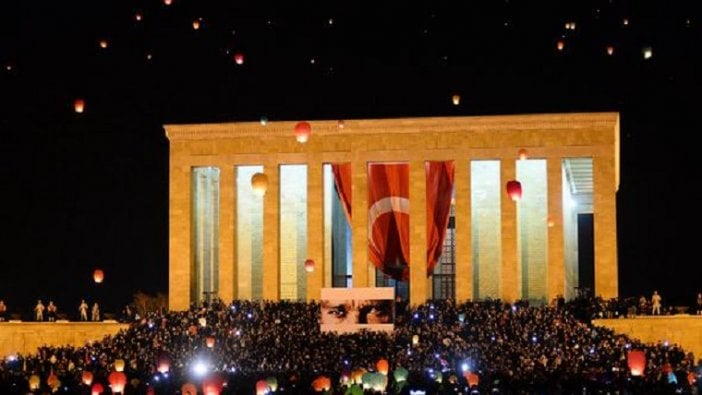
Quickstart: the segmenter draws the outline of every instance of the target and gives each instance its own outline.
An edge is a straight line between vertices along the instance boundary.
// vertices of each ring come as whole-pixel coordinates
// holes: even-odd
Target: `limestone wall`
[[[50,323],[32,322],[2,322],[0,326],[0,357],[18,353],[25,355],[36,352],[37,348],[44,345],[65,346],[63,345],[82,346],[87,342],[100,340],[109,335],[114,335],[121,329],[127,329],[129,325],[112,322],[54,322]]]

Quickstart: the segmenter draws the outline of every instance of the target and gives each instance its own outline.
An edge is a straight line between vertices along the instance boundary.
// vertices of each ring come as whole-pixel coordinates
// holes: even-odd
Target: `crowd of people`
[[[26,394],[32,374],[42,377],[42,388],[48,391],[47,376],[54,374],[61,383],[53,392],[77,394],[90,393],[81,380],[83,370],[93,372],[94,382],[102,382],[107,389],[108,376],[115,368],[115,361],[124,359],[129,383],[124,394],[135,393],[177,394],[185,382],[199,383],[209,374],[225,375],[225,394],[254,394],[257,381],[274,378],[279,393],[310,393],[316,378],[327,376],[332,386],[327,393],[345,393],[352,385],[359,369],[376,372],[379,359],[386,359],[390,367],[385,389],[389,393],[518,393],[695,393],[700,390],[700,363],[676,344],[647,345],[579,319],[586,304],[595,305],[602,302],[591,299],[537,307],[521,302],[511,304],[493,300],[457,304],[450,301],[436,301],[417,306],[406,306],[400,301],[396,307],[395,328],[392,333],[365,331],[353,334],[321,332],[319,326],[320,304],[313,302],[234,301],[228,305],[220,301],[191,308],[184,312],[153,311],[131,323],[129,329],[82,347],[42,347],[36,354],[11,356],[0,363],[0,394]],[[642,376],[631,376],[627,355],[632,349],[645,351],[646,363]],[[469,386],[468,375],[479,378],[478,385]],[[393,373],[407,370],[406,382]]]

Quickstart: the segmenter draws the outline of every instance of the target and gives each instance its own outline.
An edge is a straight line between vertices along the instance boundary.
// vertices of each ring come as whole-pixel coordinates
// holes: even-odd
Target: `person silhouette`
[[[88,305],[83,298],[82,300],[81,298],[81,302],[78,308],[81,322],[82,321],[87,321],[88,319],[88,313],[87,315],[88,309]]]
[[[43,321],[43,313],[45,309],[45,305],[42,302],[40,298],[37,302],[36,306],[34,308],[35,316],[35,320],[38,321]]]
[[[100,310],[99,306],[97,302],[96,301],[93,305],[91,312],[91,320],[94,321],[100,321]]]

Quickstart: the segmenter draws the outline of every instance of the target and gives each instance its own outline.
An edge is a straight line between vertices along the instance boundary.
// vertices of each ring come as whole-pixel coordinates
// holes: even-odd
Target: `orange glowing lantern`
[[[53,373],[53,370],[48,377],[47,379],[47,383],[49,387],[55,390],[61,383],[57,375]]]
[[[627,353],[627,362],[630,372],[632,376],[642,376],[646,365],[646,359],[645,352],[641,350],[632,350]]]
[[[563,50],[565,46],[565,42],[563,40],[559,40],[557,43],[557,48],[560,52],[561,51]]]
[[[613,55],[614,51],[614,46],[610,45],[611,46],[607,46],[606,50],[608,55]]]
[[[38,390],[40,386],[41,382],[40,376],[36,375],[32,375],[29,379],[28,384],[29,382],[29,389],[32,390]]]
[[[456,94],[452,95],[452,101],[453,105],[457,106],[460,104],[461,96],[459,94]]]
[[[206,339],[206,344],[208,348],[213,348],[214,346],[216,341],[215,337],[211,336],[208,336]]]
[[[518,151],[518,155],[520,160],[526,160],[528,157],[528,151],[525,149],[523,148]]]
[[[338,120],[337,123],[337,127],[340,129],[344,129],[345,127],[345,121],[343,120]]]
[[[83,113],[85,108],[85,100],[81,98],[77,98],[79,99],[75,99],[73,104],[74,106],[74,111],[77,113]]]
[[[117,359],[114,361],[114,365],[115,371],[120,372],[124,372],[125,362],[123,359]]]
[[[258,380],[256,383],[256,394],[259,395],[265,395],[268,391],[268,385],[266,381],[264,380]]]
[[[146,395],[156,395],[155,390],[153,387],[148,387],[146,393]]]
[[[108,47],[108,41],[105,39],[101,39],[100,41],[99,39],[99,44],[100,48],[105,49]]]
[[[479,376],[473,372],[467,371],[465,372],[464,373],[464,377],[469,385],[469,387],[474,387],[478,386],[479,382]]]
[[[389,370],[389,363],[387,359],[381,358],[383,359],[379,359],[376,363],[376,368],[378,372],[384,375],[387,375]]]
[[[91,395],[101,395],[104,391],[104,387],[99,383],[94,383],[91,389]]]
[[[551,216],[549,216],[547,220],[547,226],[550,228],[555,226],[555,222]]]
[[[220,375],[215,374],[206,378],[203,382],[203,391],[204,395],[219,395],[223,389],[224,385],[224,378]]]
[[[127,382],[127,377],[125,373],[116,371],[111,373],[108,377],[108,381],[110,385],[111,389],[113,393],[123,393]]]
[[[201,20],[199,19],[197,19],[192,22],[192,26],[194,30],[199,30],[200,28],[200,24]]]
[[[254,194],[258,196],[264,196],[266,192],[268,183],[268,177],[263,173],[255,173],[251,179],[251,184]]]
[[[86,385],[86,386],[90,386],[92,384],[93,380],[93,373],[89,371],[83,371],[82,376],[82,383]]]
[[[164,5],[169,6],[172,4],[172,0],[163,0]]]
[[[306,259],[304,263],[305,271],[309,273],[310,273],[314,272],[315,268],[315,261],[312,259]]]
[[[311,385],[315,392],[319,392],[328,391],[331,389],[331,381],[329,377],[325,376],[319,376],[313,381]]]
[[[102,283],[104,279],[104,272],[100,269],[96,269],[93,274],[93,278],[95,282],[96,283]]]
[[[308,141],[311,133],[311,125],[307,122],[303,121],[299,122],[295,125],[294,131],[296,140],[300,143],[304,143]]]
[[[416,335],[416,334],[412,336],[412,345],[415,346],[419,343],[419,335]]]
[[[506,187],[507,192],[509,196],[513,201],[518,202],[522,197],[522,187],[520,182],[515,180],[512,180],[507,182]]]
[[[236,52],[233,57],[234,60],[237,65],[242,65],[244,62],[244,54],[240,52]]]
[[[144,16],[140,13],[142,12],[137,12],[135,15],[135,20],[137,21],[141,21],[143,17]]]
[[[181,387],[181,391],[182,395],[197,395],[197,388],[194,384],[190,383],[186,383]]]

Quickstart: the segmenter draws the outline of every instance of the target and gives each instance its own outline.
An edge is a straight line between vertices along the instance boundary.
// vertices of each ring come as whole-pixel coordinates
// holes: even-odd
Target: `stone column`
[[[219,274],[218,295],[225,303],[229,303],[236,297],[237,271],[235,265],[235,239],[236,197],[234,183],[235,178],[234,171],[234,166],[225,163],[219,165],[220,173],[219,206],[219,239],[218,243],[219,255]]]
[[[516,166],[514,158],[502,158],[501,161],[501,229],[501,262],[502,260],[500,286],[501,298],[505,301],[512,302],[521,296],[517,250],[517,208],[519,203],[512,200],[507,193],[506,188],[506,183],[511,180],[515,180],[516,174]]]
[[[410,246],[410,263],[409,267],[410,275],[409,283],[410,291],[410,304],[420,304],[426,302],[428,295],[427,288],[427,232],[426,175],[425,160],[414,160],[410,162],[409,177],[410,225],[410,232],[409,236]]]
[[[456,301],[460,302],[473,299],[472,241],[471,216],[471,195],[470,162],[466,154],[465,156],[455,160],[454,192],[455,202],[455,266]]]
[[[263,234],[263,298],[267,300],[279,300],[280,296],[280,261],[279,238],[280,240],[279,178],[280,168],[278,162],[269,162],[264,165],[264,172],[268,178],[268,185],[266,193],[264,197]]]
[[[318,155],[312,155],[307,165],[308,172],[307,185],[307,257],[315,260],[315,267],[313,272],[307,273],[306,296],[307,300],[319,300],[324,281],[324,274],[327,263],[324,259],[324,242],[323,238],[324,234],[323,207],[324,203],[323,198],[323,173],[321,160]]]
[[[559,295],[565,296],[565,271],[564,248],[562,198],[562,159],[559,157],[549,157],[547,160],[547,167],[548,211],[547,223],[548,241],[547,273],[547,302],[551,301]]]
[[[172,152],[169,179],[169,258],[170,262],[169,273],[169,310],[187,310],[193,297],[194,266],[191,257],[191,200],[192,196],[191,177],[191,167],[187,164],[177,163]]]
[[[368,287],[368,281],[368,211],[368,175],[367,162],[359,158],[355,158],[352,163],[352,224],[351,222],[352,236],[353,264],[352,279],[353,287]]]
[[[605,299],[613,298],[618,296],[617,230],[616,223],[616,173],[614,156],[610,154],[601,154],[593,157],[593,175],[594,181],[593,202],[594,224],[594,252],[595,294]]]

